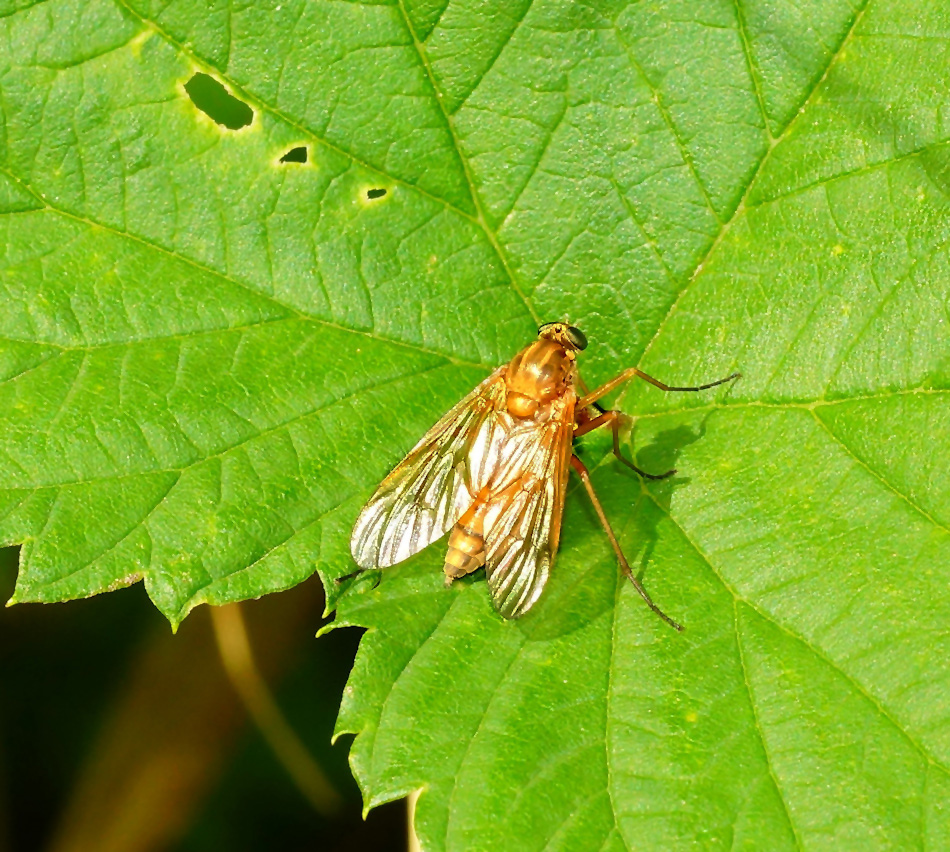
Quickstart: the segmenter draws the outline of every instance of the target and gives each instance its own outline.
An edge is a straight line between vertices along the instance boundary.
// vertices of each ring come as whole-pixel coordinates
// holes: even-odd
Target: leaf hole
[[[250,106],[234,96],[219,82],[207,74],[199,72],[193,75],[183,87],[194,105],[219,125],[231,130],[237,130],[251,124],[254,114]]]
[[[280,163],[298,163],[303,164],[308,162],[308,148],[305,146],[299,146],[289,149],[280,159]]]
[[[383,197],[387,194],[387,190],[384,188],[373,188],[366,191],[366,198],[369,200],[375,200]]]

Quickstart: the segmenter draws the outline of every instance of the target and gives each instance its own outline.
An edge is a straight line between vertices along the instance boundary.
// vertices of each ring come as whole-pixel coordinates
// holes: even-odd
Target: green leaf
[[[351,760],[369,806],[423,787],[416,824],[426,849],[823,848],[944,848],[950,840],[950,460],[950,360],[947,343],[950,256],[949,12],[942,0],[682,0],[678,2],[279,2],[241,6],[141,0],[14,0],[1,8],[0,277],[0,542],[23,544],[15,601],[55,601],[95,594],[140,580],[174,625],[199,603],[222,604],[293,586],[319,569],[333,598],[335,577],[351,571],[347,537],[359,507],[386,472],[452,402],[531,339],[536,322],[568,315],[592,340],[580,363],[592,386],[632,364],[680,386],[743,371],[740,383],[705,394],[665,395],[644,383],[628,387],[617,404],[640,418],[629,451],[647,471],[678,467],[676,478],[646,485],[613,460],[604,436],[591,435],[581,450],[623,546],[659,604],[687,627],[679,636],[648,612],[619,570],[582,489],[570,491],[558,565],[537,608],[517,623],[500,620],[479,577],[443,589],[440,545],[341,596],[336,624],[369,626],[342,707],[337,732],[356,733]],[[251,121],[216,123],[214,100],[251,109]],[[196,74],[210,102],[188,95]]]

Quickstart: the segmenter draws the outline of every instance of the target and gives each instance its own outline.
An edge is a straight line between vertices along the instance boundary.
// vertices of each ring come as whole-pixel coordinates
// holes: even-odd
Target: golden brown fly
[[[698,387],[669,387],[633,366],[590,393],[577,372],[576,353],[588,346],[583,332],[567,323],[555,322],[540,326],[538,339],[493,373],[440,419],[380,485],[359,515],[351,537],[351,552],[361,571],[382,569],[403,561],[450,531],[444,569],[447,585],[485,565],[493,606],[507,619],[526,613],[537,601],[548,579],[558,545],[569,467],[578,472],[625,575],[653,612],[678,630],[683,628],[659,609],[630,568],[592,486],[587,468],[572,451],[572,440],[598,428],[609,427],[613,434],[613,455],[644,478],[661,479],[676,473],[673,469],[657,476],[644,472],[620,453],[621,412],[602,409],[596,401],[636,375],[666,392],[697,392],[737,379],[738,373]]]

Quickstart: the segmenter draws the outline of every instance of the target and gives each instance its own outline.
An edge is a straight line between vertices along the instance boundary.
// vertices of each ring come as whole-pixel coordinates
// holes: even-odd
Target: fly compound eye
[[[588,344],[587,338],[581,330],[573,326],[568,326],[566,330],[567,339],[576,350],[584,350]]]

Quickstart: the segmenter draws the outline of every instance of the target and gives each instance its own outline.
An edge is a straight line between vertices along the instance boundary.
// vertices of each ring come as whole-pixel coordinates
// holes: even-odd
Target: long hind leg
[[[611,527],[600,502],[593,488],[587,468],[575,455],[571,456],[571,465],[579,475],[586,489],[601,523],[619,562],[623,573],[632,584],[651,610],[664,621],[678,631],[682,631],[683,627],[663,612],[653,601],[649,594],[636,577],[631,569]]]
[[[579,437],[601,427],[609,426],[612,432],[613,440],[613,453],[615,457],[642,477],[651,480],[660,480],[670,477],[676,473],[675,469],[668,470],[662,474],[652,474],[645,472],[624,456],[621,451],[619,434],[621,413],[615,410],[609,410],[575,428],[574,437]]]

